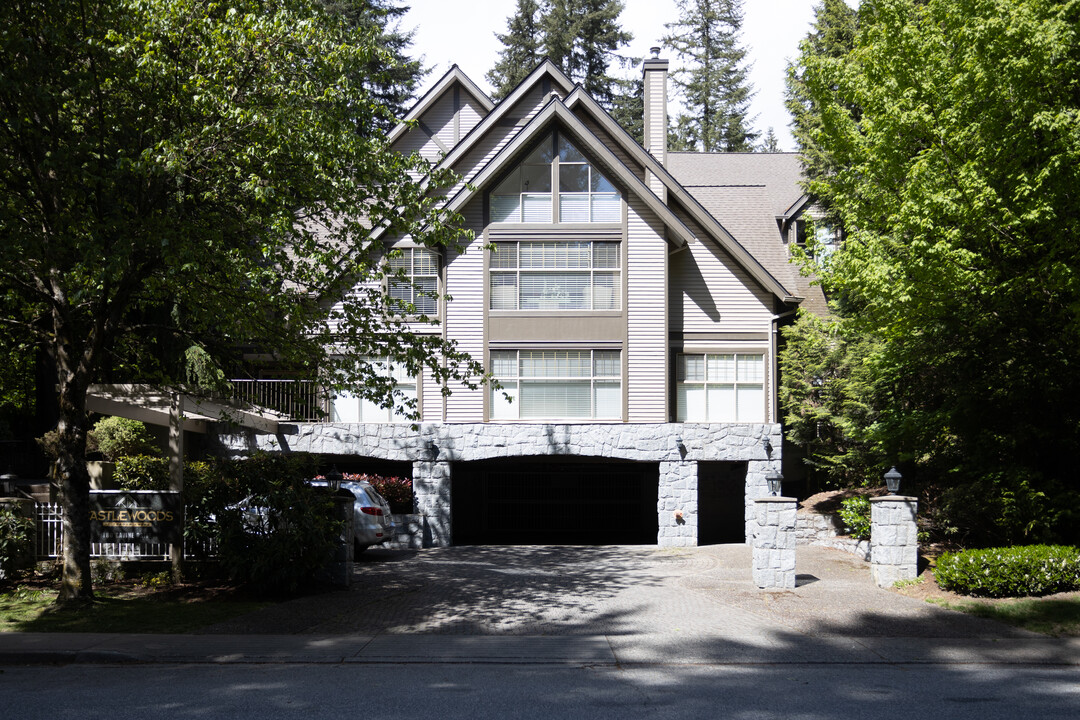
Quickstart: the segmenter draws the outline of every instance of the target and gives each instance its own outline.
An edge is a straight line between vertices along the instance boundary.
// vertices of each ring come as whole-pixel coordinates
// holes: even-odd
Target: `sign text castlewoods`
[[[182,503],[179,492],[172,491],[90,491],[90,519],[93,542],[120,543],[158,543],[179,544],[182,539]]]

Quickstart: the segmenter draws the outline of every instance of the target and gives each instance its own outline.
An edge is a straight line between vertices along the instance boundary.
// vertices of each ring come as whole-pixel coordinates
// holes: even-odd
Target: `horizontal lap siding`
[[[630,422],[667,422],[667,325],[665,308],[667,245],[660,234],[663,227],[656,217],[639,200],[630,200],[627,236],[627,364],[628,412]]]
[[[770,295],[723,251],[710,244],[696,242],[672,257],[670,300],[671,330],[685,332],[765,332],[770,328],[771,314],[769,309]]]
[[[460,112],[460,134],[463,139],[472,129],[476,127],[483,118],[485,114],[484,109],[470,96],[466,93],[462,91],[462,106]]]
[[[482,203],[479,197],[468,204],[463,211],[465,227],[474,230],[477,238],[465,247],[466,252],[460,253],[452,248],[447,248],[446,292],[454,298],[447,303],[446,336],[457,341],[459,349],[469,353],[474,360],[482,361],[484,348],[484,282],[482,236]],[[483,390],[470,391],[458,385],[451,384],[452,395],[446,400],[446,421],[451,422],[481,422],[483,418]]]

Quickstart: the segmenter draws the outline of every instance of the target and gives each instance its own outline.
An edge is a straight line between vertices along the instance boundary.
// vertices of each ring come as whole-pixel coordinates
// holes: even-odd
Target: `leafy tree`
[[[409,5],[400,5],[391,0],[322,0],[325,7],[332,12],[341,14],[353,28],[374,35],[373,53],[354,81],[366,90],[370,98],[385,105],[391,116],[388,120],[381,115],[376,118],[381,129],[389,129],[392,123],[404,115],[419,83],[429,72],[418,59],[413,58],[408,54],[416,31],[400,29],[400,21],[409,9]]]
[[[507,21],[507,34],[496,34],[497,39],[503,44],[503,48],[499,53],[499,58],[494,67],[485,76],[494,88],[493,96],[498,99],[503,98],[527,76],[543,58],[543,34],[540,26],[541,6],[536,0],[518,0],[515,12]]]
[[[203,2],[199,0],[14,0],[0,5],[0,232],[0,283],[17,301],[5,306],[0,321],[48,350],[59,398],[58,469],[65,512],[61,603],[90,599],[86,394],[89,385],[108,369],[123,368],[167,383],[185,380],[185,347],[220,365],[241,347],[275,353],[282,364],[382,402],[391,402],[392,381],[377,374],[369,358],[390,357],[414,374],[426,366],[440,384],[455,378],[472,384],[480,369],[436,334],[417,332],[402,316],[416,308],[383,296],[380,243],[370,243],[371,227],[409,234],[428,245],[454,242],[458,235],[409,175],[430,170],[421,159],[394,154],[380,134],[355,132],[360,113],[385,120],[389,112],[355,82],[377,51],[371,38],[308,0]],[[451,179],[435,173],[436,186]]]
[[[807,65],[820,58],[843,58],[854,48],[858,14],[843,0],[822,0],[821,4],[815,7],[815,18],[811,31],[800,44],[800,57],[787,65],[785,105],[792,118],[792,132],[802,157],[805,177],[815,179],[833,173],[837,168],[826,147],[822,147],[815,139],[823,123],[822,108],[814,95],[809,92],[804,79]],[[849,105],[846,110],[858,118],[858,108]]]
[[[745,63],[747,50],[739,44],[743,16],[741,0],[677,0],[679,19],[664,26],[670,32],[661,42],[679,56],[685,67],[671,72],[672,83],[683,99],[687,111],[676,119],[672,144],[676,149],[734,152],[752,151],[758,135],[751,127],[750,102],[754,93],[748,79],[749,68]]]
[[[880,339],[876,370],[888,374],[893,394],[870,431],[877,438],[893,437],[924,477],[971,490],[966,503],[1007,508],[1022,537],[1076,536],[1077,478],[1074,467],[1080,447],[1080,372],[1080,246],[1077,221],[1080,216],[1080,139],[1076,119],[1080,114],[1080,2],[1043,0],[877,0],[863,3],[853,50],[840,57],[802,53],[805,94],[821,119],[806,126],[810,144],[826,152],[830,171],[810,180],[810,191],[827,202],[846,227],[845,242],[823,278],[855,330]],[[1043,514],[1038,507],[1055,507],[1057,514]]]
[[[625,5],[619,0],[519,0],[515,14],[508,21],[508,34],[497,36],[505,46],[496,65],[486,76],[495,88],[496,97],[502,97],[525,77],[545,55],[607,109],[612,109],[616,98],[614,88],[618,81],[610,74],[611,63],[629,65],[633,60],[618,55],[618,51],[632,40],[632,35],[621,28],[618,19]]]

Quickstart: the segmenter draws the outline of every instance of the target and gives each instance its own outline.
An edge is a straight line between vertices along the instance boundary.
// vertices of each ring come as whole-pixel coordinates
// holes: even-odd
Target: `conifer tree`
[[[732,152],[751,151],[759,134],[752,129],[749,113],[753,90],[748,78],[749,67],[745,62],[747,51],[740,44],[740,34],[743,17],[741,0],[677,0],[679,19],[664,26],[670,32],[662,40],[663,45],[676,53],[685,68],[674,70],[671,76],[676,91],[681,95],[687,112],[677,117],[671,144],[673,148]]]
[[[614,106],[618,94],[614,89],[620,82],[609,73],[613,62],[626,66],[633,62],[617,52],[632,40],[632,35],[621,28],[618,19],[625,5],[619,0],[519,0],[515,13],[508,21],[508,34],[497,36],[504,46],[496,66],[485,76],[495,89],[495,97],[501,97],[519,83],[545,55],[574,81],[581,84],[587,92],[609,110]]]
[[[494,88],[493,95],[497,100],[504,97],[525,78],[543,57],[543,37],[540,26],[541,6],[536,0],[518,0],[514,15],[507,19],[507,34],[496,34],[497,39],[503,44],[503,48],[495,65],[485,76]]]
[[[820,133],[822,120],[820,104],[806,86],[805,75],[808,64],[819,58],[842,58],[854,48],[858,13],[843,0],[823,0],[815,9],[815,18],[811,31],[800,45],[800,57],[787,66],[785,105],[792,118],[792,132],[803,159],[805,176],[812,181],[830,174],[836,169],[827,149],[814,140]],[[858,118],[857,108],[847,108]]]
[[[405,115],[419,83],[430,71],[424,68],[420,59],[415,59],[409,54],[415,30],[401,30],[400,21],[410,8],[406,5],[395,4],[395,0],[323,0],[323,5],[329,10],[346,18],[352,27],[374,33],[375,45],[387,54],[372,53],[359,82],[373,99],[388,108],[393,119]],[[381,119],[377,124],[381,129],[388,129],[395,121]]]

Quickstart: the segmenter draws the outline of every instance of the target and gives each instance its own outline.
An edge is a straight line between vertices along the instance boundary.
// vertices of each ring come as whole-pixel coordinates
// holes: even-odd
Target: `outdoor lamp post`
[[[885,473],[884,478],[886,482],[889,493],[894,495],[898,493],[902,476],[896,469],[894,465],[889,471]]]
[[[783,476],[775,470],[771,470],[766,476],[766,479],[769,491],[772,496],[779,496],[781,489],[781,485],[783,480]]]
[[[327,486],[331,492],[336,494],[340,489],[343,479],[343,475],[334,465],[326,475]]]

